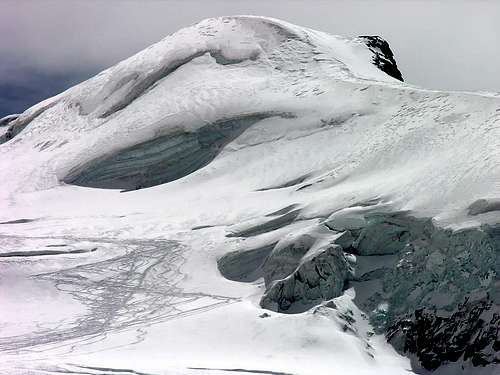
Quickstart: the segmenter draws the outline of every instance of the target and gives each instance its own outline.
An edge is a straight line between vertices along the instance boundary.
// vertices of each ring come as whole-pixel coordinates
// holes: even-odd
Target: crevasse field
[[[361,38],[348,39],[262,17],[239,16],[209,19],[181,30],[92,78],[7,120],[0,133],[0,374],[34,374],[272,374],[276,375],[391,374],[498,374],[500,367],[498,327],[500,323],[500,194],[500,98],[499,94],[432,91],[410,86],[389,75],[382,68],[396,65],[387,52]]]

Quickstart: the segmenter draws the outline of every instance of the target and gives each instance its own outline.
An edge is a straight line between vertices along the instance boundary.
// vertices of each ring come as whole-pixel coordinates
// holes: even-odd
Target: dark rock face
[[[11,122],[17,119],[20,115],[18,114],[11,114],[13,115],[9,115],[2,118],[0,118],[0,126],[6,126]]]
[[[8,141],[13,138],[28,126],[35,118],[39,116],[45,111],[49,109],[53,106],[57,104],[57,101],[53,101],[37,109],[32,112],[25,113],[20,115],[15,115],[15,117],[3,123],[3,126],[8,126],[7,130],[4,134],[0,136],[0,144]],[[7,116],[8,119],[10,116]]]
[[[378,36],[360,36],[360,37],[374,54],[373,62],[378,68],[386,73],[392,77],[401,81],[404,81],[401,73],[398,68],[392,51],[389,46],[388,42]]]
[[[410,353],[416,355],[423,367],[429,370],[435,370],[446,362],[470,361],[474,367],[495,364],[500,364],[500,308],[494,305],[490,299],[486,297],[477,301],[471,301],[468,297],[458,307],[456,312],[446,317],[428,309],[419,309],[404,319],[398,321],[388,328],[387,335],[388,341],[405,353]]]
[[[375,329],[386,333],[388,341],[400,352],[414,355],[425,369],[434,370],[446,364],[461,361],[473,366],[496,366],[500,364],[500,278],[500,228],[493,226],[484,226],[454,231],[438,227],[429,219],[412,217],[405,212],[397,213],[375,213],[364,215],[365,223],[349,251],[354,252],[358,258],[354,273],[361,264],[378,264],[378,268],[368,269],[368,274],[358,274],[356,287],[366,290],[368,283],[377,279],[381,286],[380,290],[368,292],[368,298],[356,301],[360,308],[367,312]],[[376,307],[386,303],[387,307],[381,311]]]

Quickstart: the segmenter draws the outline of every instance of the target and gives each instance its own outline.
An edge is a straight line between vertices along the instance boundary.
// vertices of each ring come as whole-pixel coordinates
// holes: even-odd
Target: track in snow
[[[183,277],[180,268],[184,262],[183,253],[186,249],[179,242],[164,240],[126,240],[64,237],[64,239],[91,241],[102,243],[109,243],[126,248],[125,254],[109,259],[52,272],[31,276],[36,279],[52,281],[60,292],[71,294],[73,298],[88,308],[83,315],[76,316],[72,322],[62,327],[41,328],[29,334],[7,337],[0,337],[0,352],[16,352],[32,349],[36,346],[44,344],[57,344],[57,347],[81,345],[102,340],[109,332],[136,329],[137,333],[135,342],[140,342],[146,333],[144,329],[150,325],[211,309],[240,300],[234,298],[216,295],[185,292],[176,285]]]

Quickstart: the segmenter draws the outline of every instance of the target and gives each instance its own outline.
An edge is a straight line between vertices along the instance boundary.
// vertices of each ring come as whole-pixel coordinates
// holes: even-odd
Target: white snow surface
[[[409,360],[397,354],[382,337],[367,335],[371,328],[353,302],[355,291],[349,290],[335,302],[356,315],[356,332],[344,331],[335,314],[324,309],[297,314],[270,313],[265,319],[258,302],[264,290],[263,280],[243,284],[222,278],[215,261],[226,252],[280,238],[332,214],[363,210],[349,207],[376,198],[392,210],[411,210],[416,215],[432,217],[441,225],[455,228],[499,221],[494,211],[469,217],[466,209],[474,200],[498,198],[500,183],[500,97],[489,95],[432,91],[409,86],[386,75],[371,63],[372,52],[359,40],[339,37],[263,17],[241,16],[209,19],[184,29],[90,79],[26,111],[16,122],[43,109],[20,134],[0,147],[0,253],[66,248],[86,252],[0,258],[0,372],[44,374],[61,371],[103,374],[106,368],[153,374],[228,374],[224,369],[294,374],[409,374]],[[250,113],[288,113],[287,117],[272,116],[256,123],[227,145],[210,164],[176,181],[131,192],[73,186],[62,182],[67,175],[90,161],[176,131],[193,131],[208,123]],[[263,221],[266,214],[294,204],[301,208],[299,223],[248,239],[225,236],[233,230]],[[134,81],[153,76],[158,78],[136,96]],[[303,177],[303,181],[291,186],[278,188]],[[165,68],[180,63],[172,72]]]

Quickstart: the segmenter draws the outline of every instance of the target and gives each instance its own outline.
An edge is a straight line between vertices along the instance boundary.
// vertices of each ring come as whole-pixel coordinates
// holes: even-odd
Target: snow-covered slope
[[[342,372],[407,374],[410,369],[493,374],[498,368],[499,265],[498,216],[500,98],[491,94],[436,92],[404,85],[387,42],[375,37],[343,38],[262,17],[239,16],[209,19],[180,31],[89,80],[35,106],[9,122],[0,147],[0,239],[1,365],[12,373],[25,371],[87,373],[108,372],[166,374],[248,372],[307,374]],[[387,344],[386,337],[399,352],[411,355],[412,363]],[[445,344],[453,341],[452,353]]]

